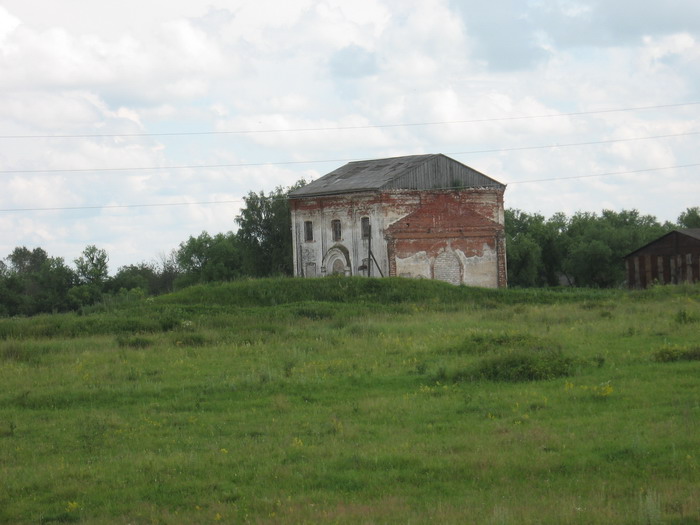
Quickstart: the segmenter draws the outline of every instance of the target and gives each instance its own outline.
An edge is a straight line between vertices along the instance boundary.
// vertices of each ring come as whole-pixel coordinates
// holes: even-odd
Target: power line
[[[20,212],[43,211],[61,211],[80,210],[101,209],[167,207],[178,206],[228,204],[244,202],[244,199],[230,199],[232,200],[216,201],[184,202],[166,203],[140,204],[89,206],[61,207],[31,208],[14,208],[0,209],[0,212]],[[700,162],[688,164],[633,170],[574,176],[537,179],[510,182],[506,185],[537,183],[544,182],[555,182],[568,180],[612,176],[638,173],[695,167],[700,166]],[[437,190],[444,189],[455,189],[452,187],[445,187],[441,188],[432,188]],[[279,198],[286,198],[286,196],[282,196]]]
[[[700,163],[692,163],[690,164],[669,166],[634,170],[615,172],[610,172],[595,174],[561,177],[538,179],[534,179],[522,181],[516,181],[508,183],[508,185],[532,183],[543,182],[590,178],[610,176],[630,174],[647,172],[694,167],[700,166]]]
[[[227,204],[244,202],[244,199],[232,199],[234,200],[214,201],[186,202],[142,204],[110,205],[86,206],[62,207],[27,208],[0,209],[0,212],[17,212],[40,211],[63,211],[80,210],[103,209],[145,208],[156,207],[169,207],[176,206],[199,205],[208,205]]]
[[[58,169],[7,170],[0,170],[0,174],[21,174],[87,172],[149,171],[158,170],[208,169],[271,166],[278,165],[291,165],[348,162],[362,160],[357,158],[346,158],[342,159],[327,159],[300,161],[290,161],[222,164],[194,165],[182,165],[155,167],[96,168]],[[700,130],[682,133],[651,136],[579,142],[506,148],[500,148],[454,152],[447,152],[446,155],[460,155],[490,153],[544,149],[597,145],[616,143],[700,135]]]
[[[698,131],[687,132],[675,134],[669,134],[653,136],[613,139],[597,141],[590,141],[574,143],[565,143],[549,145],[528,146],[508,148],[501,148],[482,150],[474,150],[463,152],[458,152],[448,153],[448,155],[473,154],[482,153],[490,153],[516,151],[557,148],[605,144],[656,139],[696,135],[700,135]]]
[[[272,129],[187,132],[137,133],[74,134],[46,135],[0,135],[0,139],[41,139],[64,138],[82,138],[147,137],[224,135],[235,135],[269,133],[335,131],[426,126],[479,123],[547,118],[573,117],[598,114],[672,108],[699,105],[700,101],[683,103],[633,107],[551,114],[527,115],[446,121],[441,121],[406,123],[396,123],[359,125],[353,126],[337,126],[308,128]]]

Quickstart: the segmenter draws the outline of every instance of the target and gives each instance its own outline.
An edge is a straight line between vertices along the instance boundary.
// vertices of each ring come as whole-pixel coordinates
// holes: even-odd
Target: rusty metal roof
[[[289,198],[297,198],[394,189],[426,190],[435,189],[478,188],[493,188],[504,189],[505,185],[443,154],[427,154],[351,162],[337,169],[301,188],[290,193]]]

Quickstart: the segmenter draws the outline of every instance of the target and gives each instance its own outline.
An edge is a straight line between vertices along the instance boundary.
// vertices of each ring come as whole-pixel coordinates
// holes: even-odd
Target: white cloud
[[[0,5],[0,51],[6,52],[4,42],[8,37],[21,23],[19,19],[11,14],[4,8]]]

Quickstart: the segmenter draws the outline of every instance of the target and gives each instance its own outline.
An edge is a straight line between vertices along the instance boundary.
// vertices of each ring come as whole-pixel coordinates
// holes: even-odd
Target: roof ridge
[[[431,153],[372,159],[349,162],[305,186],[288,194],[290,198],[295,198],[386,190],[431,190],[465,188],[481,188],[485,187],[506,188],[503,184],[472,168],[441,153]]]

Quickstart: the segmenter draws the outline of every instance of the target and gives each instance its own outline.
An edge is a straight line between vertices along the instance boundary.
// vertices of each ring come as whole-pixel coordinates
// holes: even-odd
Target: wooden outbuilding
[[[700,281],[700,229],[680,229],[671,232],[657,239],[625,256],[628,287],[633,288],[646,288],[653,284],[665,284],[692,283]]]
[[[294,270],[296,276],[312,277],[336,274],[374,276],[395,276],[436,279],[452,283],[488,287],[505,287],[507,282],[504,227],[503,184],[443,154],[429,154],[351,162],[289,194],[293,233]]]

